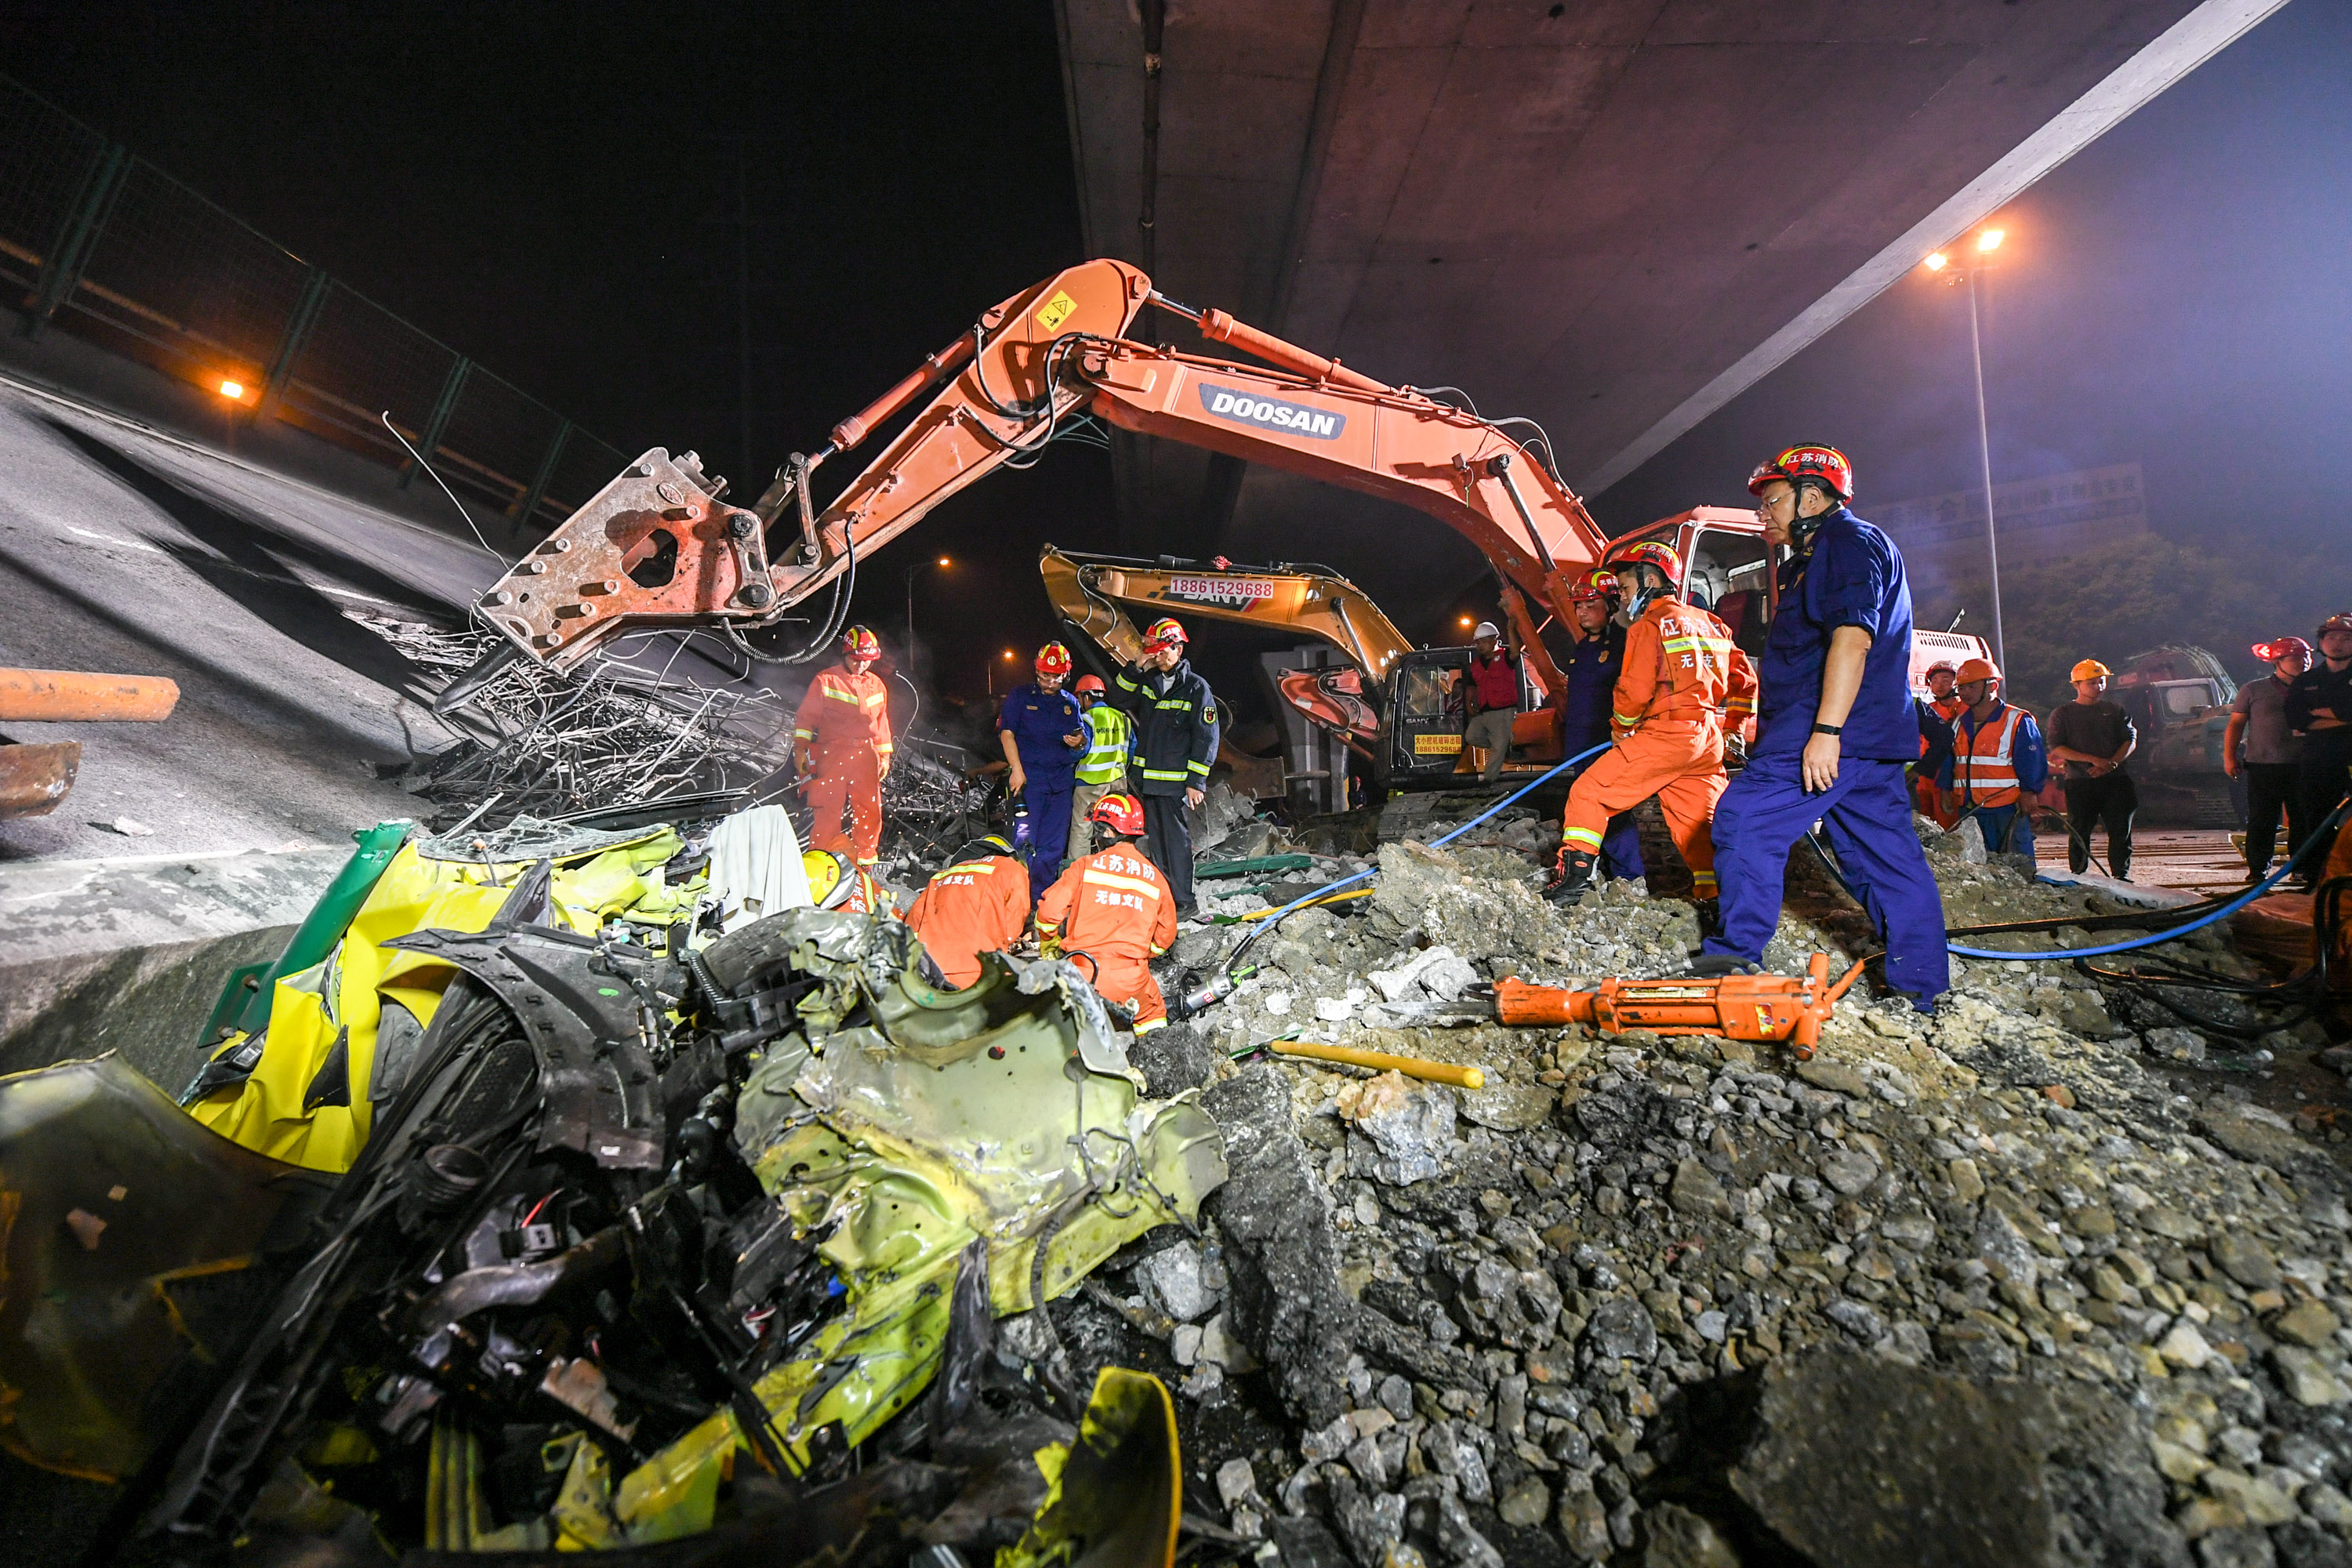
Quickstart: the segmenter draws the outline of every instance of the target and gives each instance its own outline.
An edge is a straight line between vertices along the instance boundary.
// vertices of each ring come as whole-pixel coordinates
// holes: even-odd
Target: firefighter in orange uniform
[[[980,953],[1009,950],[1024,933],[1030,917],[1029,873],[1004,838],[992,835],[963,846],[945,868],[934,875],[904,917],[951,987],[968,987],[981,977]]]
[[[811,683],[796,715],[794,739],[806,801],[816,816],[810,836],[810,847],[847,851],[861,869],[877,863],[882,826],[881,784],[893,750],[887,687],[871,667],[881,653],[877,637],[869,628],[851,626],[843,638],[841,663],[818,674]],[[851,831],[843,834],[840,819],[845,804],[850,814]]]
[[[1544,897],[1573,902],[1591,886],[1592,866],[1611,816],[1656,795],[1677,847],[1692,873],[1703,932],[1714,929],[1717,891],[1711,825],[1714,806],[1727,783],[1723,763],[1725,731],[1743,727],[1753,712],[1757,688],[1753,668],[1722,621],[1675,596],[1683,568],[1678,553],[1662,542],[1643,540],[1616,552],[1605,566],[1618,580],[1629,625],[1622,665],[1612,699],[1614,746],[1577,778],[1565,810],[1560,861]]]
[[[1090,813],[1090,820],[1108,837],[1109,846],[1075,861],[1046,891],[1036,910],[1036,924],[1045,952],[1089,959],[1094,987],[1106,1000],[1132,1007],[1138,1035],[1166,1024],[1165,1001],[1148,963],[1165,952],[1177,938],[1177,918],[1173,896],[1162,873],[1144,855],[1136,842],[1146,831],[1143,805],[1134,795],[1121,793],[1106,795]]]
[[[853,867],[847,856],[839,850],[804,850],[802,864],[810,887],[813,906],[821,910],[871,915],[891,915],[897,911],[889,894],[864,868]]]

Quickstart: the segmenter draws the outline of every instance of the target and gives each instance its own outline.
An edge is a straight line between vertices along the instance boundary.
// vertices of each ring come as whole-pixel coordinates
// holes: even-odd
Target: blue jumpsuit
[[[1925,1012],[1950,984],[1942,901],[1914,828],[1904,769],[1920,755],[1919,728],[1907,681],[1913,612],[1902,555],[1885,533],[1842,507],[1822,517],[1809,552],[1781,563],[1779,599],[1760,664],[1759,735],[1745,769],[1734,777],[1718,805],[1714,826],[1723,929],[1702,951],[1759,963],[1778,924],[1788,852],[1819,818],[1843,869],[1887,945],[1887,980]],[[1832,634],[1848,625],[1869,631],[1872,639],[1860,688],[1842,731],[1839,774],[1831,788],[1816,795],[1804,790],[1800,761],[1815,719]]]
[[[1000,710],[999,729],[1013,734],[1022,763],[1030,836],[1028,847],[1032,905],[1059,876],[1066,847],[1077,766],[1086,751],[1087,731],[1077,701],[1066,689],[1047,694],[1032,683],[1008,692]],[[1074,734],[1081,739],[1077,748],[1066,744],[1064,737]]]
[[[1612,741],[1610,723],[1614,686],[1622,671],[1626,629],[1612,619],[1600,634],[1581,637],[1558,663],[1565,679],[1562,717],[1565,754],[1571,757]],[[1637,879],[1644,876],[1638,826],[1632,812],[1612,816],[1601,847],[1601,868],[1608,877]]]

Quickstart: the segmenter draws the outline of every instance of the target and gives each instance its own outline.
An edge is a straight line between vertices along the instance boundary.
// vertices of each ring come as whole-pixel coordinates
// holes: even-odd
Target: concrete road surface
[[[354,827],[414,813],[412,799],[379,773],[451,742],[454,733],[432,717],[412,666],[343,611],[358,607],[448,626],[502,566],[486,551],[389,513],[0,374],[0,665],[170,676],[183,689],[176,714],[163,724],[7,724],[14,741],[81,740],[84,759],[74,792],[51,816],[0,821],[0,861],[344,845]],[[127,837],[101,825],[127,817],[153,833]]]

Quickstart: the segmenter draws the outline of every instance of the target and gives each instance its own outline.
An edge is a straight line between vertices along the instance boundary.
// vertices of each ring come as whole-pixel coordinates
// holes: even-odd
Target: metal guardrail
[[[382,412],[452,483],[497,506],[520,528],[547,527],[563,521],[627,462],[627,455],[293,254],[206,198],[5,76],[0,76],[0,284],[19,286],[27,336],[58,326],[236,404],[247,418],[278,418],[400,470],[405,485],[415,465],[379,421]]]

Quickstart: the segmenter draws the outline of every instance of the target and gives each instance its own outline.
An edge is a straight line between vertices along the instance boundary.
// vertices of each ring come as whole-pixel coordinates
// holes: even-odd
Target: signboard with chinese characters
[[[2003,566],[2045,560],[2111,546],[2115,542],[2148,531],[2140,464],[2134,462],[1994,486],[1998,548]],[[1925,558],[1947,568],[1969,569],[1984,558],[1984,500],[1981,490],[1968,490],[1857,507],[1860,513],[1886,531],[1909,558]]]

